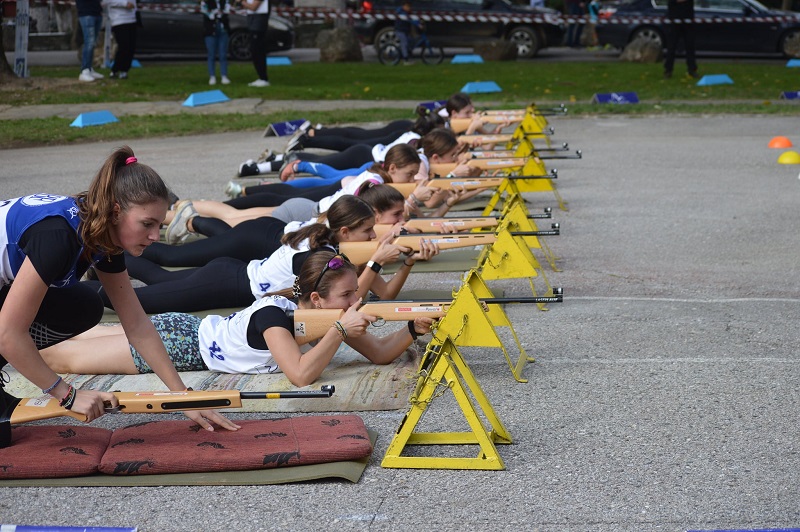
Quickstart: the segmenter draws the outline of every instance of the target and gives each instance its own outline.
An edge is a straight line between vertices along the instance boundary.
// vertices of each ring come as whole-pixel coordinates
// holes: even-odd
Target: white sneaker
[[[180,200],[174,207],[175,214],[172,221],[168,225],[165,232],[165,240],[168,245],[176,245],[182,243],[189,236],[190,232],[188,227],[188,223],[190,219],[197,216],[198,214],[190,200]]]
[[[215,76],[210,76],[209,79],[209,85],[216,85],[217,81]]]
[[[90,70],[90,74],[96,79],[103,79],[104,77],[104,75],[93,70],[95,69],[91,68]]]
[[[258,88],[265,87],[269,87],[270,83],[265,80],[259,79],[255,81],[248,84],[248,86],[253,87],[260,87]]]
[[[93,77],[89,68],[83,69],[80,74],[78,80],[84,82],[91,82],[95,81],[94,75]]]
[[[231,83],[231,80],[226,76],[222,76],[221,78],[221,82],[223,85],[227,85]]]
[[[242,192],[242,186],[230,180],[226,187],[224,192],[229,198],[234,199],[241,196]]]

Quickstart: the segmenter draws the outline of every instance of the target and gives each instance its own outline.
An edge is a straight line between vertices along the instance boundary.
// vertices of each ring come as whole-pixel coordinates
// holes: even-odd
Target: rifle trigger
[[[385,325],[386,321],[383,317],[377,316],[377,317],[376,321],[371,324],[374,327],[381,327]]]
[[[108,401],[104,401],[104,412],[107,413],[121,413],[122,411],[122,407],[120,406],[112,407],[110,402]]]

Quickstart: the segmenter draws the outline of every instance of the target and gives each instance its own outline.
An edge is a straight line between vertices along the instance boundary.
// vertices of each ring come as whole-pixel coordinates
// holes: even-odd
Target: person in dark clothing
[[[565,0],[564,7],[565,5],[566,14],[571,18],[579,20],[580,22],[571,21],[567,28],[566,41],[567,47],[576,48],[580,46],[581,36],[583,28],[583,22],[585,2],[578,0]]]
[[[671,79],[678,42],[682,38],[684,45],[688,75],[694,78],[698,77],[695,55],[695,49],[694,0],[668,0],[667,18],[671,20],[678,20],[682,22],[669,24],[667,52],[664,64],[664,79]]]

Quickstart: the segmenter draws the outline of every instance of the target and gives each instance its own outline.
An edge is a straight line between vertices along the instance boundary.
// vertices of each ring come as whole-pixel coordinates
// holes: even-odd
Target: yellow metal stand
[[[519,382],[528,382],[523,376],[525,365],[536,360],[526,354],[510,321],[500,305],[487,305],[481,302],[479,298],[490,298],[494,296],[476,270],[471,268],[465,277],[465,281],[456,293],[453,301],[446,315],[440,319],[436,326],[434,337],[441,339],[448,337],[459,346],[472,347],[495,347],[501,350],[514,377]],[[514,338],[519,354],[518,359],[514,361],[496,331],[495,327],[507,327]]]
[[[496,233],[497,240],[489,246],[485,246],[478,260],[482,279],[489,280],[524,278],[528,279],[533,295],[538,296],[533,279],[540,276],[545,283],[547,288],[544,295],[553,296],[552,288],[538,261],[526,244],[521,241],[521,237],[514,237],[507,230]],[[538,304],[539,310],[546,310],[545,304]]]
[[[486,396],[452,340],[447,337],[440,343],[432,339],[421,361],[417,386],[410,398],[410,408],[397,430],[381,463],[382,467],[391,468],[445,469],[504,470],[505,466],[494,443],[511,444],[511,436],[502,424]],[[436,398],[445,394],[448,390],[452,392],[471,430],[466,432],[414,432],[424,414]],[[473,457],[401,456],[407,445],[479,445],[479,454]],[[488,430],[480,416],[481,410],[489,425]]]
[[[515,202],[510,209],[504,209],[505,214],[497,227],[497,231],[507,230],[513,232],[524,232],[539,231],[534,220],[528,217],[528,211],[523,204],[519,202]],[[536,236],[518,236],[529,248],[540,249],[544,255],[553,272],[561,271],[554,262],[559,259],[553,253],[547,243],[545,238],[540,238]]]
[[[551,179],[542,178],[540,179],[507,179],[502,182],[500,186],[496,188],[486,207],[483,212],[483,216],[489,216],[494,209],[498,205],[504,194],[520,194],[523,192],[552,192],[557,200],[561,210],[567,211],[566,202],[564,202]]]

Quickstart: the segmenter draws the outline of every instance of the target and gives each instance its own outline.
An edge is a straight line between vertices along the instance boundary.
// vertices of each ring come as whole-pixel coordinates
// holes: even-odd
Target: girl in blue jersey
[[[318,251],[306,259],[290,293],[298,299],[297,303],[280,295],[265,295],[243,310],[227,316],[210,315],[203,318],[183,313],[158,314],[151,318],[160,334],[175,365],[182,371],[208,370],[229,373],[283,373],[295,386],[307,386],[315,381],[330,362],[342,342],[347,343],[372,363],[387,364],[401,356],[417,336],[428,333],[433,322],[431,318],[418,317],[408,322],[408,326],[390,335],[378,339],[365,329],[378,318],[357,311],[362,301],[357,294],[359,282],[355,267],[342,256],[332,251]],[[129,341],[121,327],[97,327],[78,337],[44,350],[43,355],[50,365],[64,372],[134,374],[152,371]],[[314,345],[299,346],[294,337],[294,322],[286,313],[298,309],[340,309],[346,311]],[[103,364],[98,364],[97,352],[102,353]]]
[[[159,227],[165,216],[168,203],[168,190],[158,174],[148,166],[139,163],[130,148],[124,147],[117,150],[106,160],[86,192],[73,197],[44,194],[36,194],[0,202],[0,369],[8,362],[25,377],[58,400],[63,407],[85,415],[89,422],[104,414],[104,402],[116,407],[117,401],[112,393],[87,390],[77,390],[61,379],[43,360],[39,351],[86,331],[100,321],[104,307],[98,294],[78,281],[90,266],[94,267],[132,342],[170,390],[186,390],[185,386],[170,360],[159,337],[138,301],[129,280],[122,251],[138,256],[159,237]],[[185,414],[208,430],[213,430],[210,420],[232,431],[239,427],[214,411],[198,411]],[[0,390],[0,415],[9,415],[19,400]],[[10,444],[10,436],[0,434],[0,446]]]

